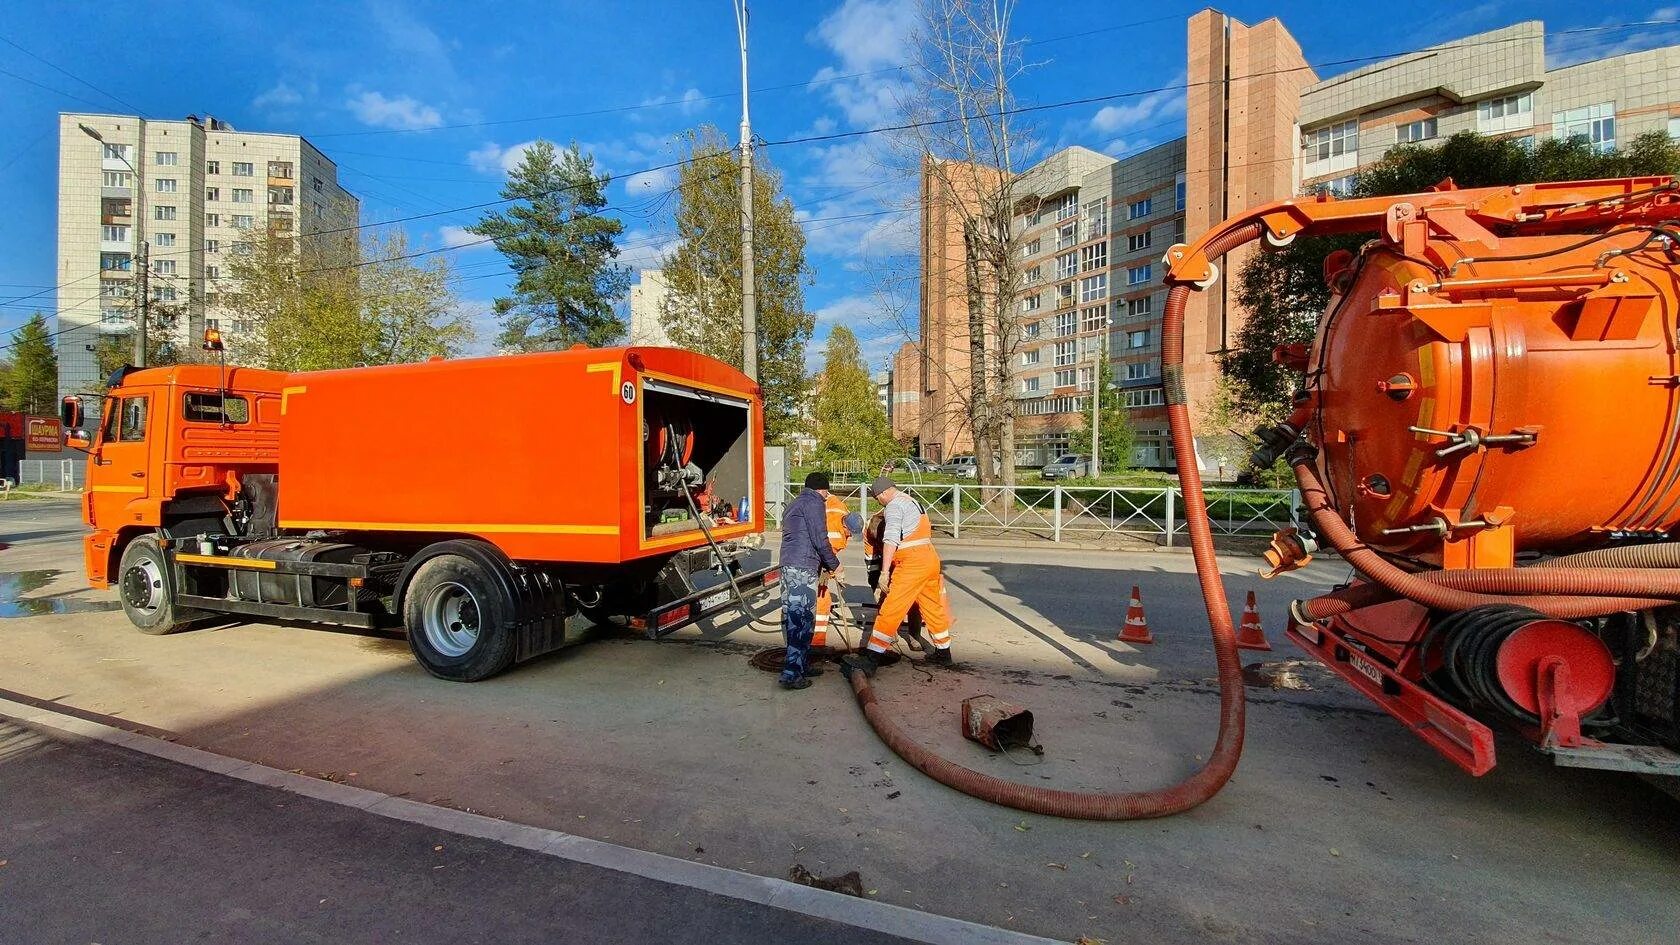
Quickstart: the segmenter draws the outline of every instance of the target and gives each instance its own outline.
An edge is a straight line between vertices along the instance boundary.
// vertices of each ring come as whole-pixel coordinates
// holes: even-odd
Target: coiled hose
[[[1229,604],[1219,572],[1182,384],[1184,319],[1190,287],[1177,283],[1170,290],[1162,319],[1162,367],[1168,390],[1168,414],[1193,555],[1212,634],[1220,696],[1218,736],[1205,764],[1176,784],[1148,791],[1087,793],[1044,788],[1001,779],[946,760],[912,740],[879,704],[866,677],[861,671],[849,674],[852,687],[865,717],[884,742],[905,761],[941,783],[977,798],[1031,813],[1094,820],[1127,820],[1167,816],[1191,809],[1215,795],[1232,776],[1242,751],[1245,717],[1244,687]],[[1210,261],[1259,236],[1260,224],[1247,225],[1211,241],[1205,252]]]

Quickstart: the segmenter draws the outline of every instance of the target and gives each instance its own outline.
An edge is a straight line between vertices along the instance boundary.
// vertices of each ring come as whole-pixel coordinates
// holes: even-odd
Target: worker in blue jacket
[[[783,593],[783,627],[787,652],[779,683],[784,689],[795,690],[810,687],[810,677],[822,673],[820,667],[810,667],[808,658],[814,631],[818,576],[821,571],[832,572],[834,579],[843,583],[843,570],[828,537],[826,504],[830,485],[828,474],[818,471],[807,475],[802,492],[786,507],[782,521],[782,538],[779,560]]]

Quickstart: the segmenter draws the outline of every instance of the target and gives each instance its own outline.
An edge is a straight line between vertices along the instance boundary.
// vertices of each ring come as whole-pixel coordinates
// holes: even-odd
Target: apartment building
[[[892,357],[890,373],[892,384],[889,420],[894,438],[910,445],[911,449],[919,455],[921,428],[921,392],[922,360],[920,348],[916,342],[904,342]]]
[[[1375,162],[1398,144],[1431,142],[1465,130],[1532,143],[1543,137],[1578,138],[1603,151],[1628,144],[1644,132],[1659,131],[1680,139],[1680,46],[1672,46],[1547,69],[1545,25],[1529,21],[1444,43],[1312,84],[1301,91],[1299,114],[1301,144],[1298,168],[1301,189],[1346,194],[1360,169]]]
[[[644,269],[639,272],[639,281],[629,288],[629,324],[628,343],[635,345],[669,347],[673,344],[660,316],[670,291],[669,284],[661,269]]]
[[[1073,430],[1087,422],[1097,357],[1107,357],[1136,433],[1135,466],[1172,467],[1158,367],[1164,286],[1159,261],[1165,248],[1252,206],[1320,190],[1345,192],[1357,172],[1399,143],[1426,142],[1464,130],[1531,140],[1540,136],[1579,137],[1602,149],[1628,143],[1642,131],[1661,130],[1680,140],[1680,45],[1547,69],[1543,24],[1529,22],[1441,44],[1321,81],[1284,25],[1274,18],[1250,25],[1208,8],[1187,22],[1186,137],[1118,158],[1075,146],[1057,152],[1019,174],[1013,187],[1027,199],[1016,221],[1027,277],[1019,301],[1024,346],[1016,370],[1017,464],[1042,465],[1064,449]],[[973,449],[957,393],[967,381],[968,335],[961,273],[965,251],[951,210],[928,202],[961,200],[948,172],[923,177],[922,288],[919,407],[915,430],[923,456],[936,459]],[[1185,388],[1194,416],[1202,413],[1217,392],[1219,355],[1233,345],[1245,317],[1235,299],[1236,276],[1256,248],[1249,245],[1218,261],[1223,276],[1209,291],[1192,293],[1185,315]],[[981,186],[996,170],[967,167],[966,187]],[[899,374],[898,389],[909,388],[909,374]]]
[[[154,313],[152,331],[163,331],[180,350],[196,350],[204,327],[222,330],[231,362],[239,362],[241,342],[254,329],[250,318],[224,302],[232,288],[228,262],[257,232],[306,234],[358,225],[359,200],[339,185],[336,165],[310,143],[297,135],[241,132],[210,116],[161,121],[126,115],[61,113],[59,121],[59,178],[57,335],[61,394],[100,390],[94,347],[103,335],[132,336],[136,321],[139,258],[149,258],[146,280]]]

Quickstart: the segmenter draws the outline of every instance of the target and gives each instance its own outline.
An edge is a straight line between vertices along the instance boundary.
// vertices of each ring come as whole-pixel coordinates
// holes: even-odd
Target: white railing
[[[19,462],[18,485],[46,485],[65,491],[75,491],[82,488],[86,461],[81,459],[41,460],[24,459]]]
[[[973,484],[900,484],[900,488],[921,503],[935,530],[959,539],[966,531],[973,537],[1015,534],[1052,541],[1093,540],[1116,536],[1157,540],[1172,547],[1188,532],[1182,518],[1183,498],[1179,487],[1073,486],[1046,483],[1042,485],[984,486]],[[1210,489],[1206,491],[1212,527],[1216,535],[1264,537],[1283,527],[1299,526],[1302,503],[1296,490]],[[866,483],[836,483],[830,489],[867,519],[879,505],[868,497]],[[785,483],[769,504],[776,514],[802,489],[797,483]]]

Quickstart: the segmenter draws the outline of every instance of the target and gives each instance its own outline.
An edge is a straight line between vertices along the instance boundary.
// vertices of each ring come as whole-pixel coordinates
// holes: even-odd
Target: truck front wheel
[[[142,632],[153,635],[169,634],[183,628],[198,614],[177,607],[171,567],[156,538],[148,535],[134,538],[125,548],[119,563],[118,589],[124,611],[134,626]]]
[[[515,649],[513,626],[514,606],[497,580],[479,563],[461,555],[441,554],[424,562],[414,573],[405,591],[403,612],[410,648],[419,663],[436,677],[454,681],[476,682],[505,670],[514,661]]]

